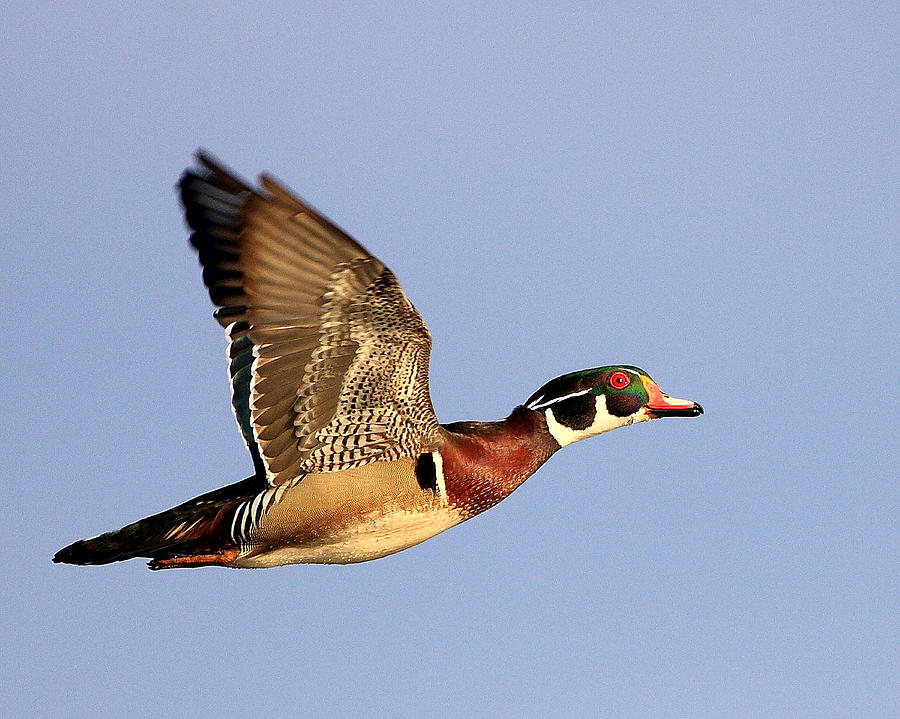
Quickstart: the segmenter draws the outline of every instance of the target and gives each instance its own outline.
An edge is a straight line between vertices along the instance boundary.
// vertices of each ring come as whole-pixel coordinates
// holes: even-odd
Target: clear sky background
[[[900,569],[897,468],[898,376],[898,4],[696,4],[464,3],[431,10],[418,3],[287,3],[255,4],[14,4],[3,11],[0,86],[3,480],[0,695],[3,716],[348,717],[352,716],[885,717],[900,715]],[[409,551],[357,566],[295,566],[263,571],[208,569],[149,573],[140,560],[96,569],[52,565],[53,551],[76,539],[108,530],[248,475],[252,467],[230,414],[222,332],[214,321],[172,186],[201,145],[248,177],[268,168],[392,267],[433,332],[432,397],[441,421],[501,418],[547,380],[567,371],[610,363],[638,364],[669,393],[703,403],[702,418],[665,420],[618,431],[563,450],[498,508]]]

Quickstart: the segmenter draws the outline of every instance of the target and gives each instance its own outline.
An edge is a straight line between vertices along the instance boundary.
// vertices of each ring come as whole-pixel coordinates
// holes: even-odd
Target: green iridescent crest
[[[567,373],[548,382],[535,392],[525,403],[526,407],[537,410],[568,398],[590,394],[596,396],[603,394],[608,396],[621,393],[636,396],[642,405],[650,399],[641,377],[650,377],[642,369],[629,365],[611,365]]]

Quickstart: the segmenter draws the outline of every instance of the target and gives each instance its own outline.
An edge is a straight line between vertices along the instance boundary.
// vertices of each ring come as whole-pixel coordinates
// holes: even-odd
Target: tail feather
[[[234,545],[229,536],[230,515],[239,503],[252,497],[260,491],[261,477],[254,476],[195,498],[173,508],[140,520],[119,529],[76,542],[58,551],[53,558],[54,562],[81,565],[99,565],[140,557],[162,560],[195,554],[233,553]]]

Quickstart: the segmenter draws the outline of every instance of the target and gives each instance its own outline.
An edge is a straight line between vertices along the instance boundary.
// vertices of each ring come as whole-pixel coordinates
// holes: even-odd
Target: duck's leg
[[[148,567],[152,570],[175,568],[192,568],[204,566],[228,566],[241,552],[236,548],[231,548],[222,550],[218,552],[207,554],[201,554],[179,557],[175,557],[160,559],[154,559],[148,562]]]

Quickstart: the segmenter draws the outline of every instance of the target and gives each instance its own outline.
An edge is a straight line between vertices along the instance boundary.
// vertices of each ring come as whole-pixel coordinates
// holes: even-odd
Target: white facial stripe
[[[538,410],[564,400],[590,393],[592,389],[588,389],[579,391],[543,402],[543,397],[527,405],[527,409]]]

